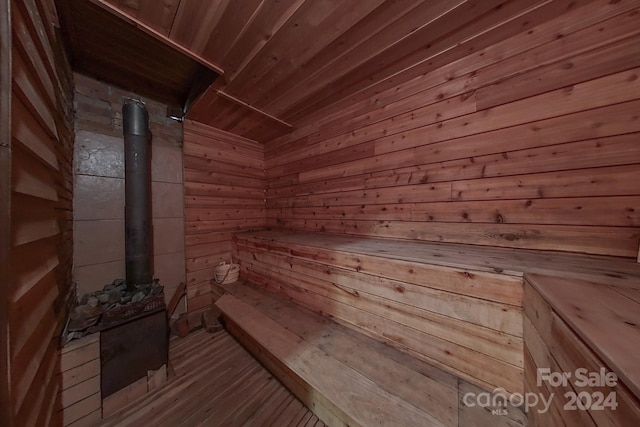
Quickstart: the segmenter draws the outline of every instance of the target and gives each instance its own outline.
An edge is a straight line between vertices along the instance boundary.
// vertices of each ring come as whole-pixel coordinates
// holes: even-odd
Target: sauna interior
[[[0,0],[0,426],[478,426],[639,426],[640,415],[640,0]],[[147,263],[142,280],[130,272]]]

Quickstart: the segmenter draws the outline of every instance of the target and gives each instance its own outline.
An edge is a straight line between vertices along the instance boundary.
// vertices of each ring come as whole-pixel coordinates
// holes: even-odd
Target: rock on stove
[[[102,313],[102,308],[98,306],[93,306],[86,304],[77,306],[72,312],[68,327],[68,331],[73,332],[82,331],[96,324]]]

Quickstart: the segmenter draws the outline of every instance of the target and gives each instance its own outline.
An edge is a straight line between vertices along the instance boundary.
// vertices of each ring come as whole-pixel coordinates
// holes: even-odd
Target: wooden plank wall
[[[71,76],[70,69],[57,41],[52,27],[50,3],[31,0],[12,1],[12,67],[13,90],[12,97],[11,234],[9,314],[9,342],[11,401],[9,424],[22,426],[55,425],[60,422],[55,417],[60,382],[56,374],[59,362],[57,347],[59,337],[71,298],[72,234],[72,178],[73,118]]]
[[[250,140],[230,134],[212,127],[187,120],[184,124],[184,161],[186,242],[187,296],[188,311],[193,316],[212,304],[210,282],[214,275],[214,267],[223,261],[230,262],[232,258],[232,232],[264,228],[266,221],[264,195],[265,183],[263,146]]]
[[[1,0],[0,5],[0,284],[0,313],[0,419],[9,420],[11,415],[10,404],[10,380],[9,371],[8,342],[9,332],[8,323],[9,289],[4,284],[9,283],[10,262],[9,257],[11,245],[10,227],[11,189],[11,90],[12,86],[11,71],[11,45],[12,41],[11,32],[10,0]]]
[[[95,333],[71,342],[60,351],[60,371],[59,375],[61,384],[60,399],[60,416],[64,426],[82,427],[96,425],[102,417],[101,382],[100,343],[100,333]]]
[[[565,7],[558,0],[558,14],[553,20],[533,14],[521,25],[528,30],[479,50],[470,45],[468,55],[422,75],[417,71],[430,64],[429,57],[391,78],[362,90],[370,96],[354,95],[321,110],[288,136],[266,143],[267,197],[268,226],[282,228],[312,230],[374,236],[637,257],[640,238],[640,143],[640,78],[640,29],[637,25],[639,10],[637,1],[596,0]],[[502,22],[506,29],[517,22]]]

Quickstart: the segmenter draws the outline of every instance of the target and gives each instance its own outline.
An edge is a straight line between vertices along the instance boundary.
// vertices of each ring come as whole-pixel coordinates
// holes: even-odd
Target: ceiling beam
[[[249,104],[231,95],[226,93],[221,90],[215,89],[209,89],[214,91],[217,95],[241,106],[264,116],[272,120],[277,122],[286,127],[291,128],[294,126],[272,115]]]

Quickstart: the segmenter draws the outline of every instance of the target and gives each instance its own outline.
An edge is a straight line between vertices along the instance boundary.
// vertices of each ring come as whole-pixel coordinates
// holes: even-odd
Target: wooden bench
[[[462,403],[463,396],[469,393],[476,395],[482,390],[443,371],[400,351],[276,296],[262,289],[243,283],[223,286],[223,296],[215,303],[222,312],[226,328],[326,424],[333,426],[432,426],[436,427],[479,426],[513,427],[526,425],[526,415],[517,408],[510,407],[508,415],[497,417],[480,406],[467,406]]]
[[[595,287],[625,289],[632,295],[640,286],[640,266],[632,259],[554,252],[368,238],[320,233],[281,231],[257,231],[234,236],[234,256],[241,263],[241,276],[282,299],[289,300],[402,352],[484,390],[491,391],[502,389],[511,394],[531,391],[531,371],[541,364],[540,360],[531,361],[532,351],[525,351],[525,340],[535,339],[524,333],[532,323],[523,316],[524,300],[532,297],[524,292],[528,278],[543,277],[555,278],[556,285],[579,293],[583,283],[593,283]],[[609,343],[581,338],[587,347],[606,347]],[[543,343],[547,345],[548,335],[541,334]],[[628,321],[640,325],[640,318]],[[566,306],[559,306],[558,311],[567,310]],[[590,301],[597,305],[598,297]]]
[[[640,266],[631,260],[610,257],[450,244],[377,239],[319,233],[280,231],[262,231],[237,234],[234,239],[235,256],[239,260],[243,277],[316,312],[321,313],[358,331],[387,343],[487,390],[501,387],[512,393],[522,393],[524,389],[523,302],[524,274],[541,274],[572,279],[609,283],[624,287],[637,286],[640,281]]]
[[[530,411],[530,421],[533,426],[564,425],[594,426],[598,425],[639,426],[640,420],[640,289],[626,286],[607,285],[538,275],[528,275],[526,279],[524,304],[525,370],[527,392],[538,393],[548,396],[553,392],[552,406],[548,412]],[[557,386],[547,377],[552,373],[569,374],[566,384]],[[615,377],[609,377],[608,383],[602,383],[608,373],[614,373]],[[594,382],[590,383],[584,380],[590,375]],[[576,410],[581,404],[586,410]],[[581,401],[576,401],[575,396],[581,396]]]

